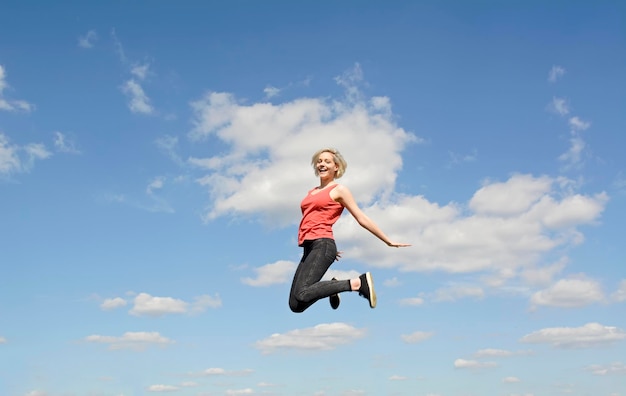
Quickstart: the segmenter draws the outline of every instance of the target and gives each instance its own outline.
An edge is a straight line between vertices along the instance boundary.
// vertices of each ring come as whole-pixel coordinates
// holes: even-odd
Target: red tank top
[[[341,204],[335,201],[330,196],[330,192],[338,185],[334,185],[315,194],[311,194],[315,189],[310,190],[301,203],[302,219],[300,223],[298,235],[298,243],[301,247],[305,240],[312,240],[320,238],[329,238],[334,239],[332,229],[333,224],[338,220],[344,208]]]

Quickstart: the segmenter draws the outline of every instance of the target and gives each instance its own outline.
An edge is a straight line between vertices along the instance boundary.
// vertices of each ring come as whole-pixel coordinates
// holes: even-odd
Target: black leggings
[[[342,292],[351,291],[350,280],[338,281],[320,281],[329,268],[336,259],[337,252],[335,241],[330,238],[322,238],[318,239],[305,241],[303,245],[304,251],[303,256],[298,266],[294,276],[289,299],[289,304],[290,308],[293,312],[300,313],[304,311],[318,300]]]

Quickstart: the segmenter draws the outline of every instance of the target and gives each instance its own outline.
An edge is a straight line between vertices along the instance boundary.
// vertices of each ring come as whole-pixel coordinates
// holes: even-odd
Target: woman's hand
[[[387,244],[388,246],[393,247],[399,248],[400,247],[408,247],[412,245],[410,244],[402,243],[398,243],[390,241]]]
[[[339,259],[340,259],[343,252],[341,251],[337,251],[335,261],[339,261]]]

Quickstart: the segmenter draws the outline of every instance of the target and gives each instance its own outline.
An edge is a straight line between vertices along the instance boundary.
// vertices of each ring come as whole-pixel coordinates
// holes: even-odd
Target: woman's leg
[[[294,312],[302,312],[318,300],[332,295],[338,293],[351,290],[350,281],[320,281],[326,272],[335,260],[337,252],[335,243],[333,239],[326,238],[323,238],[308,242],[304,245],[304,253],[294,276],[289,299],[289,303],[290,309]]]

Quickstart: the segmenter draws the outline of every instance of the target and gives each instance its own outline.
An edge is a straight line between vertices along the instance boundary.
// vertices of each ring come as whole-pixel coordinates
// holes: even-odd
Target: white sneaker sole
[[[370,306],[372,309],[376,307],[377,303],[377,297],[374,289],[373,278],[370,272],[366,272],[366,279],[367,281],[370,298],[369,299]]]

